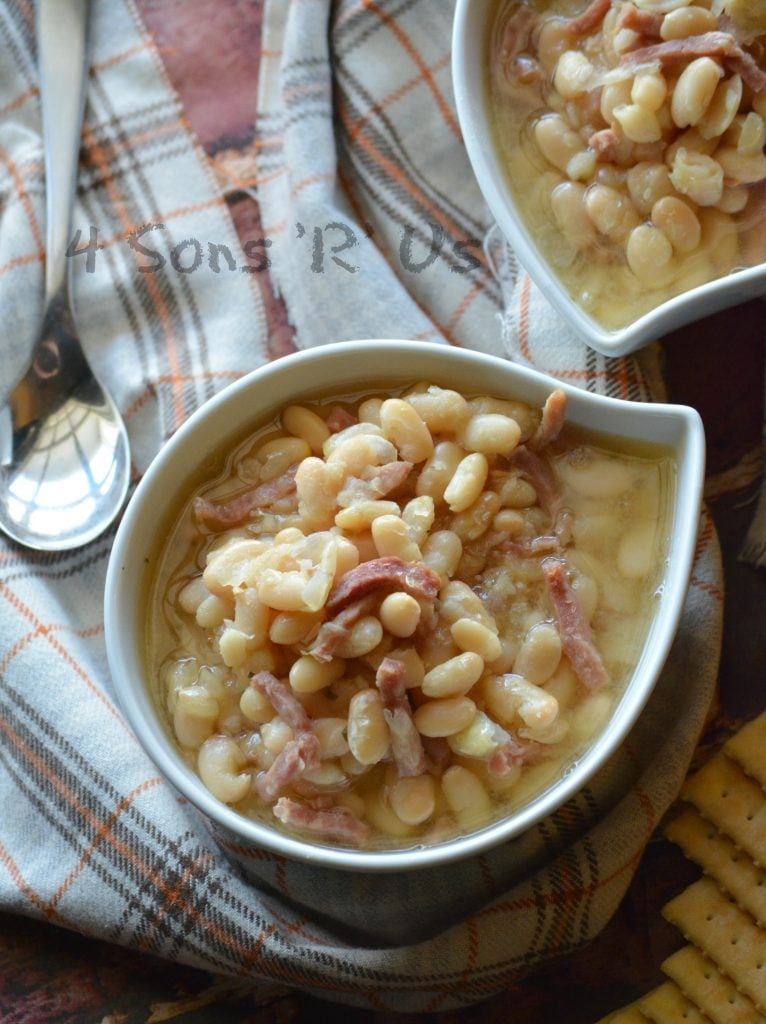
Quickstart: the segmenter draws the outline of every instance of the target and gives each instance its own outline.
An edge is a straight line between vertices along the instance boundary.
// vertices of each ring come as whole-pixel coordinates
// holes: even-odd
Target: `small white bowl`
[[[402,341],[350,341],[312,349],[264,366],[223,390],[185,423],[159,453],[135,492],[118,530],[107,573],[105,603],[106,646],[117,699],[136,735],[160,770],[200,811],[244,842],[306,863],[369,872],[388,872],[432,866],[473,855],[519,834],[555,810],[585,784],[624,739],[647,700],[663,666],[677,628],[689,580],[698,524],[704,468],[704,433],[696,411],[680,406],[629,403],[587,393],[525,368],[486,355],[433,344]],[[147,599],[163,545],[182,500],[199,484],[199,467],[234,445],[288,404],[325,395],[405,385],[423,379],[470,393],[521,399],[541,406],[554,387],[562,387],[568,395],[568,423],[607,435],[663,445],[674,455],[677,465],[675,502],[671,513],[666,577],[642,655],[606,729],[567,775],[526,805],[481,830],[432,847],[370,852],[334,848],[299,840],[243,816],[214,798],[180,755],[155,706],[146,664],[145,637]]]
[[[493,136],[488,85],[488,45],[490,26],[496,8],[494,4],[472,0],[457,0],[453,24],[452,55],[453,84],[458,118],[469,158],[480,189],[492,214],[523,265],[548,300],[591,347],[607,356],[619,356],[633,351],[685,324],[757,296],[766,294],[766,263],[719,278],[674,297],[621,329],[609,330],[592,318],[576,303],[538,249],[535,239],[518,210]]]

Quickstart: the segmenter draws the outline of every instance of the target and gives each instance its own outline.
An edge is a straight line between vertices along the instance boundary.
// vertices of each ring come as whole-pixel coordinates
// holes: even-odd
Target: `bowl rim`
[[[456,0],[452,34],[452,81],[457,115],[467,153],[480,190],[492,215],[529,275],[546,298],[589,346],[606,356],[626,355],[679,327],[713,312],[766,293],[766,262],[711,280],[667,300],[623,327],[610,330],[589,315],[568,293],[563,283],[547,264],[536,245],[531,232],[519,213],[495,147],[491,142],[491,129],[484,76],[474,71],[468,57],[468,42],[471,31],[488,32],[487,20],[495,5],[474,3],[470,0]]]
[[[556,810],[579,791],[614,752],[636,722],[659,677],[679,624],[691,572],[704,479],[704,432],[699,414],[691,407],[659,403],[637,403],[591,393],[523,366],[480,352],[400,339],[341,341],[304,350],[267,363],[238,379],[201,406],[178,430],[154,458],[132,496],[116,534],[107,570],[104,602],[106,650],[117,702],[147,755],[170,783],[207,817],[245,842],[306,864],[376,873],[423,869],[469,857],[514,838]],[[513,813],[476,831],[437,845],[406,848],[402,850],[360,851],[302,841],[244,816],[216,799],[183,761],[161,721],[149,691],[140,639],[124,628],[126,607],[140,605],[139,584],[147,568],[134,569],[135,587],[126,582],[125,566],[142,564],[147,545],[141,545],[133,529],[162,490],[163,475],[210,419],[217,417],[228,403],[301,364],[340,358],[348,360],[350,345],[361,354],[376,350],[388,355],[433,349],[451,364],[441,375],[435,366],[434,376],[455,376],[455,367],[479,364],[507,377],[505,391],[563,388],[574,407],[610,409],[609,416],[617,418],[622,410],[649,421],[660,416],[675,421],[679,438],[673,450],[677,461],[676,493],[671,524],[673,556],[659,606],[650,628],[651,650],[647,641],[636,668],[612,714],[610,724],[578,760],[574,769]],[[391,358],[389,380],[412,377],[398,371],[396,358]],[[310,388],[302,387],[295,395],[309,394]],[[136,627],[140,626],[140,613],[135,611]]]

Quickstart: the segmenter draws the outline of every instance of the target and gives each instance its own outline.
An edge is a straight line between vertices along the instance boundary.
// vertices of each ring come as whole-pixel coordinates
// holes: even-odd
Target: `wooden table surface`
[[[49,925],[0,914],[0,1021],[7,1024],[134,1024],[172,1020],[192,1024],[260,1024],[329,1019],[339,1022],[434,1020],[439,1024],[507,1021],[511,1007],[514,1019],[531,1024],[584,1024],[644,992],[660,980],[659,962],[682,943],[677,933],[661,919],[659,908],[697,874],[674,847],[658,837],[648,848],[622,906],[604,932],[584,950],[539,972],[503,995],[466,1010],[429,1016],[380,1014],[331,1005],[282,988],[261,992],[257,1002],[251,986],[84,938]],[[679,331],[665,341],[666,374],[672,400],[694,405],[704,418],[708,442],[708,494],[724,552],[727,593],[720,696],[706,741],[711,743],[766,707],[762,680],[765,643],[766,573],[738,563],[737,554],[754,510],[763,414],[765,304],[753,302]],[[247,169],[252,146],[260,44],[261,0],[138,0],[138,6],[151,31],[190,121],[218,173],[241,189],[248,186]],[[291,328],[265,274],[259,276],[270,327],[270,351],[280,355],[293,349]],[[239,233],[250,238],[258,221],[257,203],[245,191],[234,191],[229,202]]]

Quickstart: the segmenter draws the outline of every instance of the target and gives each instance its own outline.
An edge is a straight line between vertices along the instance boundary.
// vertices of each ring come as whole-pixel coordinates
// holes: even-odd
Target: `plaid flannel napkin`
[[[436,1010],[471,1003],[500,990],[541,962],[579,947],[603,927],[624,893],[646,842],[680,785],[712,695],[721,637],[721,574],[713,524],[704,515],[686,610],[667,668],[642,718],[618,755],[578,797],[520,840],[444,871],[381,879],[310,870],[264,852],[256,855],[219,836],[229,860],[196,814],[159,778],[112,703],[103,647],[102,588],[111,535],[66,555],[34,555],[0,540],[0,906],[218,972],[280,982],[375,1009]],[[301,347],[352,337],[411,337],[524,358],[591,389],[636,399],[660,395],[654,352],[636,360],[603,360],[549,327],[549,311],[497,238],[484,239],[489,224],[460,142],[448,81],[451,4],[408,0],[272,0],[267,4],[255,170],[273,280],[283,295]],[[79,324],[90,359],[127,417],[138,475],[179,423],[217,388],[265,359],[264,314],[251,275],[216,272],[206,244],[224,243],[241,258],[222,198],[163,74],[160,60],[129,0],[95,2],[95,44],[75,226],[81,229],[80,254],[73,257]],[[43,288],[41,146],[30,7],[21,0],[0,6],[0,30],[7,56],[0,64],[0,303],[7,326],[2,389],[10,387],[34,335]],[[202,240],[204,265],[184,273],[197,257],[194,240]]]

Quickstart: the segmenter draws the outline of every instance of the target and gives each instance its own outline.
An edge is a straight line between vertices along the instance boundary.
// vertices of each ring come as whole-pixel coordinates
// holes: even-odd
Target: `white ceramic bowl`
[[[517,209],[498,150],[493,141],[488,91],[488,46],[490,23],[497,7],[486,0],[457,0],[453,24],[452,63],[453,82],[458,118],[469,157],[480,189],[497,223],[531,277],[551,303],[591,347],[606,355],[615,356],[626,354],[685,324],[702,318],[714,312],[766,293],[766,263],[712,281],[670,299],[623,328],[609,330],[592,318],[574,301],[538,249],[535,239]]]
[[[676,631],[688,583],[698,524],[704,468],[704,434],[696,411],[680,406],[628,403],[587,393],[525,368],[489,356],[433,344],[402,341],[349,341],[310,350],[269,363],[233,384],[203,406],[166,444],[143,478],[128,507],[117,534],[107,573],[105,604],[106,646],[117,698],[136,735],[163,774],[204,814],[247,843],[309,863],[365,871],[393,871],[431,866],[475,854],[524,831],[557,808],[584,785],[623,740],[642,709],[660,673]],[[145,656],[146,601],[163,543],[181,501],[199,482],[199,465],[226,450],[287,405],[307,398],[382,386],[400,386],[423,379],[471,393],[483,393],[542,404],[555,386],[562,387],[568,395],[568,422],[590,430],[664,445],[674,453],[677,464],[677,483],[665,577],[657,609],[643,653],[608,726],[569,773],[527,805],[479,831],[433,847],[398,851],[353,851],[304,842],[242,816],[213,797],[180,756],[151,696]]]

